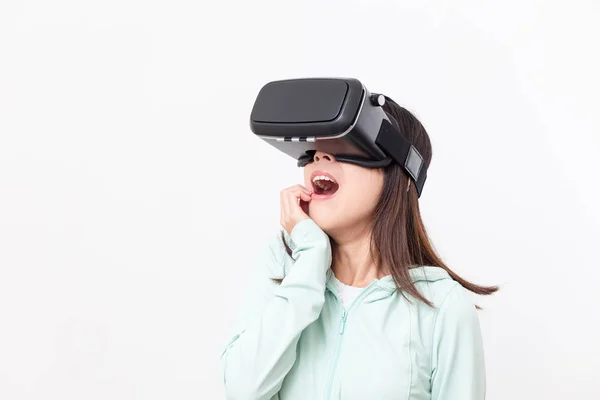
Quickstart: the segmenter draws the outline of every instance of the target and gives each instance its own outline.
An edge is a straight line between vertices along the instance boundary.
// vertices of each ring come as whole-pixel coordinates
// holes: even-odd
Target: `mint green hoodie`
[[[476,308],[467,291],[439,267],[418,266],[410,270],[410,275],[420,293],[434,303],[434,309],[412,297],[409,303],[397,290],[391,276],[372,281],[346,310],[337,295],[334,275],[331,270],[331,249],[328,236],[309,218],[295,224],[290,236],[285,232],[285,240],[293,251],[291,258],[286,252],[280,236],[274,237],[258,266],[255,284],[250,292],[253,297],[245,300],[236,329],[221,356],[221,367],[227,398],[233,400],[328,400],[332,399],[355,400],[482,400],[485,396],[485,372],[482,339]],[[270,278],[284,276],[282,283],[278,284]]]

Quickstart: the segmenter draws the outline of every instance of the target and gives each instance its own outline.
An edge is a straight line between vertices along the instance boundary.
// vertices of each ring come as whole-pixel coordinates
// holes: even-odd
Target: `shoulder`
[[[457,347],[481,348],[481,337],[478,313],[471,293],[458,282],[453,279],[444,269],[437,267],[419,267],[411,271],[411,277],[418,291],[432,303],[432,307],[415,299],[412,302],[421,330],[428,333],[423,338],[425,346],[431,348],[433,364],[437,363],[437,353],[443,349],[450,350]]]
[[[445,301],[449,294],[461,285],[451,277],[445,269],[433,266],[420,266],[415,268],[410,268],[409,273],[410,277],[416,289],[437,308]]]
[[[478,320],[477,309],[469,292],[460,283],[456,282],[440,301],[436,308],[436,322],[434,327],[442,325],[459,327],[463,325],[466,329],[469,325],[478,325]]]
[[[458,323],[476,322],[477,318],[477,310],[471,294],[460,283],[456,281],[443,269],[439,267],[426,266],[422,266],[411,270],[411,278],[418,291],[433,304],[432,314],[434,326],[440,323]]]

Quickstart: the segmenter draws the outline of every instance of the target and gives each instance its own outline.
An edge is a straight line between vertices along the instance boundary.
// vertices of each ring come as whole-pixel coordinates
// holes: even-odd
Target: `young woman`
[[[451,270],[434,251],[420,215],[417,191],[402,167],[393,163],[383,169],[370,169],[336,161],[335,155],[317,151],[309,164],[304,167],[304,185],[297,185],[281,191],[281,233],[267,246],[259,263],[251,298],[244,302],[236,331],[220,357],[227,399],[262,400],[334,399],[353,400],[482,400],[485,396],[485,370],[482,340],[476,307],[467,291],[485,295],[495,292],[498,287],[482,287],[466,281]],[[399,129],[416,148],[429,166],[432,154],[430,140],[423,126],[410,112],[388,99],[383,108]]]

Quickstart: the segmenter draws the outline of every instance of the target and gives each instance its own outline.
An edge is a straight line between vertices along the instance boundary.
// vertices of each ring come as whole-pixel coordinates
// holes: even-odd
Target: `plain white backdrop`
[[[596,1],[357,1],[73,1],[1,1],[0,6],[0,399],[122,400],[129,399],[224,399],[217,361],[229,334],[253,260],[266,238],[279,230],[279,191],[302,180],[294,161],[253,136],[247,123],[259,87],[274,79],[317,76],[358,77],[373,91],[385,93],[418,115],[432,137],[433,159],[420,203],[425,223],[439,253],[457,272],[477,283],[502,285],[499,294],[478,300],[485,343],[489,400],[598,398],[600,374],[600,257],[599,121],[600,91],[600,4]]]

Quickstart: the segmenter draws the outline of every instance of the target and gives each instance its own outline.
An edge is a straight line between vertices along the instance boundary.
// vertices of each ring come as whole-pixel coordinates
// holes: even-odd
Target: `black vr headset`
[[[313,160],[314,153],[318,150],[333,154],[336,160],[369,168],[383,168],[393,161],[402,166],[414,181],[419,198],[426,179],[426,168],[423,158],[417,150],[400,132],[397,122],[381,108],[387,100],[392,100],[382,94],[370,93],[359,80],[352,78],[304,78],[270,82],[263,86],[256,99],[250,116],[250,127],[253,133],[279,150],[296,159],[298,166],[303,167]]]

